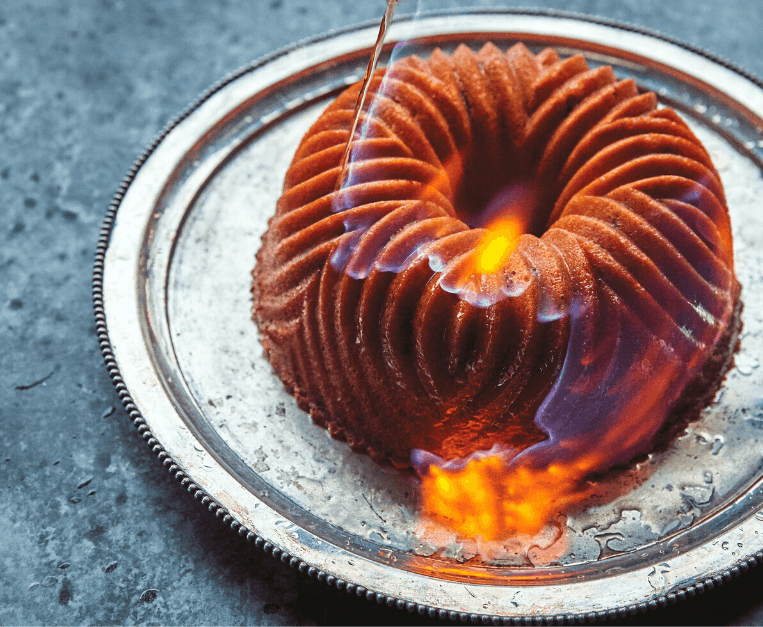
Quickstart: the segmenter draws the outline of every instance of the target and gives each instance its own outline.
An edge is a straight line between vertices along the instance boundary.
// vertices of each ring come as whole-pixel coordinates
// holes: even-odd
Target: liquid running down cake
[[[659,107],[654,93],[640,93],[633,80],[618,80],[609,66],[590,69],[581,54],[563,59],[551,48],[534,55],[521,43],[503,51],[489,43],[476,53],[462,44],[451,56],[436,49],[428,60],[410,56],[375,74],[344,174],[339,173],[360,85],[351,86],[329,105],[298,146],[253,270],[254,315],[268,359],[288,390],[321,427],[379,463],[410,466],[412,451],[424,450],[448,461],[499,445],[533,452],[537,464],[606,444],[608,451],[591,468],[605,468],[645,450],[671,415],[694,415],[711,399],[732,359],[738,326],[740,288],[734,274],[731,230],[722,183],[704,147],[674,110]]]

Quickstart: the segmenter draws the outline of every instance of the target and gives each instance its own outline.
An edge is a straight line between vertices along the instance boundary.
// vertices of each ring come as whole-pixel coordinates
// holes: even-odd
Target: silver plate
[[[337,91],[362,76],[376,28],[352,29],[285,50],[220,83],[168,129],[131,171],[102,230],[94,282],[97,323],[107,365],[131,417],[162,460],[203,502],[245,536],[308,572],[352,592],[412,610],[473,620],[530,617],[613,616],[689,597],[746,569],[763,555],[763,368],[758,368],[763,345],[763,214],[758,210],[763,194],[763,89],[757,81],[700,52],[656,36],[577,17],[504,11],[435,16],[395,24],[390,41],[416,39],[415,49],[425,55],[436,45],[448,50],[465,41],[476,47],[488,39],[503,47],[522,39],[535,51],[550,44],[566,55],[582,51],[592,65],[611,64],[619,77],[631,77],[681,112],[710,151],[725,184],[732,217],[738,277],[743,286],[744,328],[736,363],[711,407],[666,449],[599,481],[599,497],[561,519],[540,538],[517,538],[493,547],[450,536],[437,543],[422,538],[415,481],[357,455],[310,422],[271,371],[250,316],[250,275],[259,241],[279,194],[284,174],[299,139]]]

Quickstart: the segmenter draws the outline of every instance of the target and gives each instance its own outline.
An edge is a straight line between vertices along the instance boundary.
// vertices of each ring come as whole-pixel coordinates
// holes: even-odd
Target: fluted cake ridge
[[[268,358],[280,378],[317,423],[380,463],[408,466],[411,449],[424,449],[450,460],[501,442],[522,449],[547,437],[532,419],[560,375],[572,340],[581,349],[581,362],[595,363],[605,345],[622,341],[607,329],[637,328],[639,337],[651,337],[696,378],[726,355],[740,288],[734,276],[729,216],[719,175],[704,147],[674,110],[659,107],[654,93],[641,93],[632,80],[619,80],[607,65],[591,69],[580,54],[562,60],[551,48],[534,55],[522,43],[503,51],[488,43],[477,53],[462,45],[450,56],[436,49],[428,60],[408,56],[374,77],[372,106],[363,115],[343,187],[336,189],[360,84],[350,87],[329,105],[298,146],[253,271],[254,314]],[[612,380],[612,361],[602,360],[600,369],[588,369],[581,388]],[[643,364],[639,348],[621,374],[631,378]],[[675,403],[684,389],[669,390]]]

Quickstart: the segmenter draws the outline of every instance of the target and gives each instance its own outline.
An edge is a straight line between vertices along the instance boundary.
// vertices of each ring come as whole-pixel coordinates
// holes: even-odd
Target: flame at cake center
[[[478,256],[477,271],[484,274],[492,274],[502,267],[507,259],[514,251],[519,241],[519,237],[523,231],[522,226],[518,220],[507,220],[488,231]]]

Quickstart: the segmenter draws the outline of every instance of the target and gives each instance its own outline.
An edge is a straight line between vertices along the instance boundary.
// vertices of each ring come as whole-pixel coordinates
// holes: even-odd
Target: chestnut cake
[[[723,187],[706,150],[674,110],[659,107],[654,93],[640,93],[633,80],[618,80],[609,66],[590,69],[581,54],[562,60],[552,48],[535,55],[520,43],[504,51],[489,43],[476,53],[462,44],[451,56],[435,49],[430,58],[406,57],[372,78],[370,105],[362,114],[345,177],[338,181],[360,83],[345,90],[323,113],[301,141],[286,175],[283,191],[262,241],[253,275],[254,314],[268,359],[290,393],[332,436],[379,462],[409,467],[411,450],[423,449],[449,460],[501,443],[522,450],[549,437],[533,420],[573,352],[587,370],[575,393],[639,377],[635,393],[663,397],[669,409],[695,414],[711,399],[732,359],[738,328],[740,287],[734,275],[731,230]],[[659,347],[659,356],[635,346],[624,364],[611,357],[633,336]],[[674,363],[656,393],[646,363]],[[663,426],[664,416],[627,451],[629,456],[641,451]]]

